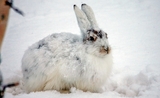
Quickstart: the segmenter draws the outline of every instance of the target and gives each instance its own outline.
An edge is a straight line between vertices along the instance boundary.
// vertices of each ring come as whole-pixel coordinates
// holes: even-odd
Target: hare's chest
[[[109,65],[110,66],[107,61],[106,58],[100,58],[89,55],[87,56],[85,57],[87,57],[86,64],[88,66],[84,66],[86,67],[84,71],[85,71],[85,74],[86,72],[88,76],[86,77],[89,77],[91,80],[96,82],[103,79],[107,78],[108,74],[110,71]]]

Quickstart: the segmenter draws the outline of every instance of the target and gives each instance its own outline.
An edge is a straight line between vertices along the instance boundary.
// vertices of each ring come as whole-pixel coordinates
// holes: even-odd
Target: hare
[[[112,65],[112,59],[111,48],[108,41],[107,33],[106,33],[98,27],[94,14],[91,8],[86,4],[81,4],[81,10],[75,5],[73,6],[82,35],[82,36],[75,35],[70,33],[55,33],[43,39],[29,47],[29,49],[25,51],[25,53],[22,59],[22,65],[23,79],[26,93],[38,91],[53,90],[61,91],[66,90],[70,91],[71,86],[84,91],[97,92],[102,92],[102,87],[105,83],[111,71]]]

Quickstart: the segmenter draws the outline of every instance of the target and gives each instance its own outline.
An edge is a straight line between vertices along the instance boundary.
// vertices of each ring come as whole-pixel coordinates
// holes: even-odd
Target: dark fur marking
[[[86,31],[88,32],[89,35],[89,32],[93,31],[90,29]]]
[[[109,54],[111,50],[108,46],[107,49],[107,54]]]
[[[47,43],[43,41],[40,41],[37,47],[37,49],[39,49],[43,47],[47,47]]]
[[[87,30],[88,34],[91,32],[92,32],[98,36],[98,37],[102,38],[102,31],[100,30],[99,32],[93,29],[89,29],[91,30]]]
[[[40,44],[39,44],[37,49],[39,49],[45,45],[44,43]]]
[[[101,30],[100,30],[97,35],[98,36],[101,38],[102,38],[102,34]]]
[[[97,36],[98,33],[99,32],[93,29],[92,32],[93,30],[94,34],[96,34]]]
[[[26,72],[28,72],[28,69],[23,70]]]
[[[108,40],[108,36],[106,32],[105,35]]]
[[[79,60],[79,57],[76,57],[76,60]]]

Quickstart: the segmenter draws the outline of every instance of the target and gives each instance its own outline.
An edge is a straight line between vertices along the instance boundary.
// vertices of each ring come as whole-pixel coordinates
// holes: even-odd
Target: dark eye
[[[91,35],[90,37],[90,41],[94,41],[94,39]]]

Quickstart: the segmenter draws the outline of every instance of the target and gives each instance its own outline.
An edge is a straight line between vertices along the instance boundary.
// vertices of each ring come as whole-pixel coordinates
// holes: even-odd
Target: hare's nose
[[[107,52],[108,55],[110,52],[110,47],[106,47],[108,48],[104,50],[108,51]]]
[[[110,47],[108,46],[106,47],[104,46],[101,47],[107,52],[108,55],[110,52]]]

